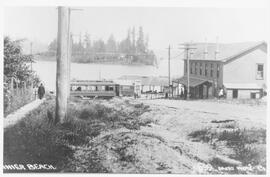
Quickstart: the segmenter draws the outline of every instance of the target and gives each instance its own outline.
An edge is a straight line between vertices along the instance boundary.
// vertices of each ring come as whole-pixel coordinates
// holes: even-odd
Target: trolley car
[[[72,96],[86,98],[111,98],[117,96],[119,96],[119,84],[117,84],[112,81],[98,81],[80,80],[75,80],[77,81],[72,81],[70,84],[70,95]]]

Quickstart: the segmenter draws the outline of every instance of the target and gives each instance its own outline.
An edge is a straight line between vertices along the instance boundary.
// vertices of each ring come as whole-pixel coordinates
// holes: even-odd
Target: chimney
[[[204,55],[204,59],[207,59],[208,51],[208,45],[206,37],[205,39],[204,50],[203,55],[204,53],[203,57]]]
[[[215,59],[217,59],[218,58],[219,50],[218,37],[216,37],[216,46],[215,55]]]

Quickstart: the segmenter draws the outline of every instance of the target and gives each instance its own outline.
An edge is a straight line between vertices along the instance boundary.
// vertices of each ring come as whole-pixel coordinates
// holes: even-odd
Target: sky
[[[118,41],[126,37],[128,28],[135,26],[137,30],[139,26],[143,27],[144,31],[149,37],[149,47],[155,51],[159,55],[163,57],[167,52],[166,48],[171,44],[173,53],[179,52],[179,43],[187,42],[191,41],[196,42],[216,42],[217,36],[220,43],[227,43],[251,41],[261,41],[267,39],[267,13],[266,9],[246,8],[199,8],[177,7],[72,7],[82,9],[82,11],[72,11],[71,20],[71,32],[76,35],[83,34],[87,31],[91,36],[91,40],[100,39],[107,40],[112,33]],[[5,7],[4,16],[4,34],[16,38],[26,38],[37,43],[47,44],[57,37],[57,11],[56,7]]]

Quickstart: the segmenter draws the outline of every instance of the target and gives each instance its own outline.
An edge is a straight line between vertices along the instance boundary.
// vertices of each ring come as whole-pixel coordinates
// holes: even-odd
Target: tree
[[[86,51],[86,53],[89,53],[91,50],[91,42],[90,35],[86,32],[84,36],[84,41],[85,47],[84,47]]]
[[[93,42],[93,49],[96,54],[97,51],[97,53],[101,52],[105,52],[106,49],[104,41],[101,39],[98,40]]]
[[[34,74],[30,69],[30,63],[33,62],[33,56],[31,55],[26,55],[22,53],[21,42],[23,41],[19,40],[13,41],[8,37],[4,37],[4,75],[8,78],[14,77],[12,78],[14,78],[20,82],[24,82],[28,80],[30,76]]]
[[[139,35],[136,43],[137,43],[136,47],[137,45],[137,51],[140,53],[145,53],[145,51],[146,47],[145,49],[144,36],[143,29],[140,25],[139,30]]]
[[[135,53],[136,53],[136,42],[135,35],[136,35],[135,32],[136,34],[135,28],[133,25],[132,34],[132,52]]]
[[[107,42],[106,47],[106,51],[109,52],[116,52],[117,50],[117,46],[114,36],[111,34]]]
[[[130,38],[131,34],[130,29],[128,29],[127,35],[126,39],[122,40],[119,45],[119,48],[120,52],[124,53],[129,54],[132,52],[132,48],[131,37]]]
[[[48,51],[51,51],[56,52],[57,48],[57,40],[55,39],[49,44],[48,49]]]

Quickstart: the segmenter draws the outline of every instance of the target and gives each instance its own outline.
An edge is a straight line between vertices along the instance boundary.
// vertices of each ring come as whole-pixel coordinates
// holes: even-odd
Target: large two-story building
[[[194,50],[189,54],[189,84],[191,97],[196,98],[207,98],[217,96],[218,92],[221,88],[224,88],[227,98],[258,98],[262,97],[263,93],[266,89],[267,79],[266,71],[267,51],[267,44],[264,42],[247,42],[243,43],[224,44],[204,43],[197,43]],[[175,82],[187,86],[187,61],[185,58],[184,63],[184,76],[173,81]]]

